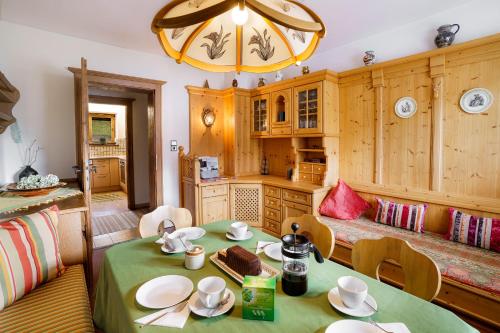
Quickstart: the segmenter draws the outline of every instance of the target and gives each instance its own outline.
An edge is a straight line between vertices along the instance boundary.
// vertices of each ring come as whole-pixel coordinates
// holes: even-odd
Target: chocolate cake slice
[[[224,262],[232,269],[238,273],[243,276],[247,275],[256,276],[260,275],[262,271],[260,259],[254,254],[237,245],[227,249],[225,254],[220,252],[218,254],[218,258]]]

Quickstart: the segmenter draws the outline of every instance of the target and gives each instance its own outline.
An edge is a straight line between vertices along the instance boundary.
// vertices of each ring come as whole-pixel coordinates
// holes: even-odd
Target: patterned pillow
[[[500,252],[500,219],[479,217],[466,214],[453,208],[449,208],[449,227],[445,239],[466,244],[473,246]]]
[[[389,201],[385,201],[379,198],[376,198],[378,205],[374,221],[378,223],[384,224],[420,233],[424,232],[424,218],[427,206],[427,204],[412,205],[406,204],[401,204]]]
[[[13,303],[40,285],[62,274],[64,269],[59,250],[59,241],[57,232],[58,216],[57,205],[36,213],[0,221],[0,310]]]

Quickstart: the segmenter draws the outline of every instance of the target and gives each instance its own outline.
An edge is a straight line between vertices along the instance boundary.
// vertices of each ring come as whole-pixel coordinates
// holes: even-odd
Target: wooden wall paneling
[[[340,126],[339,103],[339,93],[338,78],[328,80],[323,80],[323,94],[322,99],[323,106],[322,111],[323,133],[327,136],[340,136]],[[317,119],[320,121],[321,117]]]
[[[444,129],[445,97],[444,98],[445,72],[445,55],[439,55],[434,57],[430,58],[430,73],[432,80],[433,91],[432,98],[432,145],[431,149],[432,153],[431,164],[431,189],[435,191],[442,191],[443,167],[443,151]]]
[[[385,105],[384,96],[384,88],[385,86],[383,69],[380,69],[372,71],[372,84],[375,91],[375,166],[373,178],[374,183],[381,184],[383,183],[384,157],[384,109]]]
[[[375,128],[375,92],[372,86],[371,72],[366,72],[341,79],[339,83],[340,97],[340,148],[339,161],[340,177],[346,180],[352,180],[369,183],[373,181],[374,170]]]
[[[326,159],[326,168],[327,172],[324,173],[323,177],[323,186],[335,186],[337,183],[340,176],[340,142],[340,138],[336,136],[332,137],[324,137],[323,140],[324,155]]]
[[[223,96],[224,123],[224,149],[225,163],[224,174],[230,176],[236,175],[236,162],[235,162],[237,154],[235,122],[236,115],[235,98],[234,94],[228,94]]]
[[[470,55],[466,57],[467,53],[447,56],[446,71],[446,101],[444,151],[443,191],[481,197],[500,198],[500,55],[500,43],[495,43],[496,53],[492,51],[492,45],[487,45],[482,48],[483,53],[479,53],[478,49],[470,51]],[[480,87],[490,89],[494,97],[493,105],[485,112],[481,114],[468,114],[461,110],[459,103],[461,95],[470,89]]]
[[[416,62],[400,65],[396,68],[384,69],[384,75],[386,83],[384,103],[385,105],[383,115],[384,121],[383,143],[384,147],[383,158],[384,162],[383,171],[383,184],[402,185],[419,189],[429,189],[430,185],[431,98],[432,84],[429,74],[428,59]],[[406,96],[413,97],[417,102],[417,113],[410,118],[404,119],[397,116],[394,111],[394,105],[398,99]]]
[[[263,139],[263,156],[268,160],[269,166],[269,174],[274,176],[287,177],[287,169],[293,165],[294,158],[294,154],[291,139],[289,138],[281,138],[277,139]]]

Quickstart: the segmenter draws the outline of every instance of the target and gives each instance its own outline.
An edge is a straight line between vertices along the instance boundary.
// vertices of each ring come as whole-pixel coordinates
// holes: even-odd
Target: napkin
[[[258,241],[257,243],[256,254],[258,254],[263,252],[265,251],[261,248],[264,246],[269,244],[273,244],[275,242],[262,241]]]
[[[189,306],[185,301],[177,306],[172,307],[161,310],[154,313],[135,320],[135,323],[141,324],[145,324],[150,321],[150,320],[159,316],[162,314],[166,314],[163,317],[149,324],[149,325],[169,327],[176,328],[183,328],[189,316],[191,311]]]
[[[411,333],[410,331],[404,323],[376,323],[379,325],[385,330],[395,333]]]

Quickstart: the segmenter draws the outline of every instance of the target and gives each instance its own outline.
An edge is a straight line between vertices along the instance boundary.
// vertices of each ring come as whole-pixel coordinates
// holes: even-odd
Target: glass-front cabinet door
[[[252,136],[257,137],[268,136],[270,132],[269,119],[270,111],[269,98],[269,94],[266,94],[254,97],[253,97],[251,101],[252,107],[251,112],[252,110]]]
[[[287,89],[271,93],[271,136],[277,136],[292,135],[292,121],[291,117],[292,95],[292,89]]]
[[[322,83],[320,82],[319,82],[294,88],[294,134],[321,134],[323,129],[322,126]]]

